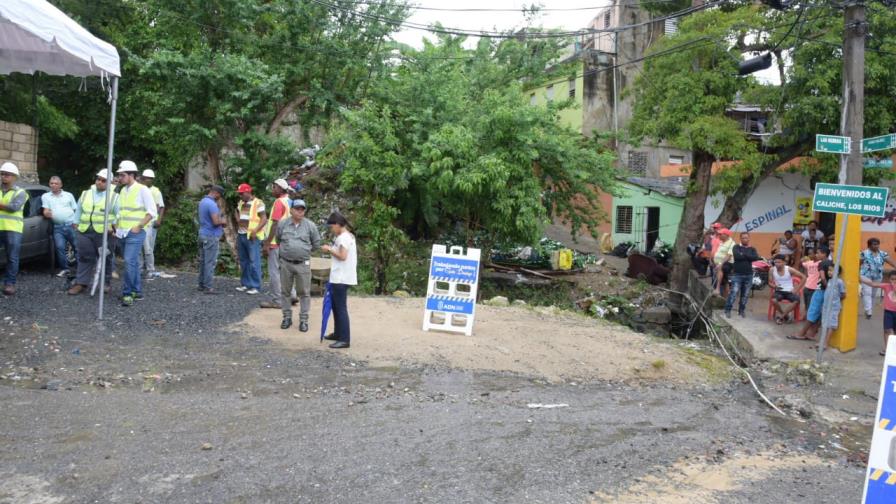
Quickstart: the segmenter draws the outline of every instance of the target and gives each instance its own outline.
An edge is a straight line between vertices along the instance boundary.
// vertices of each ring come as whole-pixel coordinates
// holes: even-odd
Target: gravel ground
[[[193,275],[147,282],[147,299],[128,309],[110,303],[106,322],[96,323],[94,299],[61,295],[63,281],[31,270],[22,274],[17,296],[0,301],[0,503],[163,502],[322,502],[533,502],[554,503],[611,502],[615,499],[595,496],[629,495],[634,482],[663,475],[682,461],[696,458],[718,465],[760,452],[782,458],[800,456],[822,461],[797,469],[791,467],[731,484],[668,500],[644,497],[642,502],[722,502],[726,503],[855,502],[860,499],[864,470],[828,444],[829,426],[773,418],[742,383],[721,386],[657,384],[627,385],[614,381],[547,383],[543,378],[509,373],[471,372],[441,367],[372,367],[328,351],[289,351],[248,333],[231,330],[261,299],[233,292],[234,280],[219,280],[220,296],[195,296]],[[553,409],[529,409],[529,403],[569,405]]]

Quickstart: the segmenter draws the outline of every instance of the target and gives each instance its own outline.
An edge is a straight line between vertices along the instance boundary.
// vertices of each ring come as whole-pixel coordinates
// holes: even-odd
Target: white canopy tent
[[[108,175],[112,173],[118,82],[121,75],[119,55],[115,47],[97,38],[46,0],[0,0],[0,74],[20,73],[33,74],[39,71],[51,75],[67,75],[83,77],[96,76],[110,80],[111,92],[110,96],[111,114],[108,143],[107,164]],[[103,319],[105,275],[105,261],[101,260],[98,318]],[[104,222],[104,230],[108,230],[108,215],[112,191],[107,189]],[[101,259],[106,256],[108,248],[108,232],[104,232]]]

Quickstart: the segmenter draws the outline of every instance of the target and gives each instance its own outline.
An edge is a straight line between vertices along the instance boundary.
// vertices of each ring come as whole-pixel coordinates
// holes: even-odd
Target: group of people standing
[[[775,322],[780,325],[792,320],[795,307],[804,306],[804,327],[788,339],[815,340],[820,326],[837,329],[843,300],[846,296],[846,287],[840,275],[834,285],[834,263],[830,246],[832,238],[819,230],[815,221],[810,221],[798,240],[790,229],[774,243],[768,281],[773,290],[771,302]],[[701,271],[706,268],[721,296],[726,299],[725,314],[730,317],[736,302],[739,316],[744,317],[750,290],[753,284],[755,262],[764,260],[750,244],[750,235],[746,232],[740,233],[738,243],[733,239],[731,231],[716,223],[705,233],[703,247],[695,258],[695,264]],[[867,319],[872,318],[875,299],[883,299],[883,338],[884,350],[890,335],[896,334],[896,270],[885,271],[886,264],[896,268],[896,260],[880,248],[880,239],[871,237],[859,258],[861,290],[861,306]]]
[[[271,194],[274,199],[270,213],[262,200],[254,195],[253,188],[244,182],[237,187],[239,201],[233,216],[237,223],[237,248],[241,273],[240,286],[235,289],[250,296],[260,293],[262,280],[262,256],[267,257],[271,299],[260,304],[261,308],[280,308],[282,312],[281,330],[289,329],[293,324],[293,302],[294,295],[299,306],[299,332],[309,332],[312,253],[319,250],[332,256],[329,285],[334,321],[334,332],[324,338],[333,341],[330,348],[350,348],[350,328],[347,307],[347,293],[349,288],[357,284],[357,247],[345,217],[336,211],[326,221],[333,239],[332,244],[323,244],[318,228],[306,215],[307,205],[284,179],[276,179],[271,186]],[[223,201],[225,188],[214,184],[200,203],[198,208],[199,226],[200,270],[198,290],[206,294],[213,294],[217,292],[212,285],[221,240],[226,222]]]
[[[161,193],[154,185],[155,175],[152,170],[144,170],[141,176],[135,162],[122,161],[112,183],[106,169],[99,170],[91,187],[83,191],[77,201],[71,193],[63,190],[63,182],[59,176],[52,176],[49,181],[50,190],[41,196],[41,210],[43,217],[52,221],[55,255],[60,277],[72,276],[71,267],[76,268],[71,289],[67,291],[69,295],[77,295],[85,291],[92,284],[102,246],[106,205],[109,201],[107,247],[105,289],[108,294],[114,269],[113,255],[119,249],[124,257],[124,270],[122,286],[122,305],[129,306],[143,297],[141,270],[145,267],[147,277],[154,278],[161,274],[155,270],[154,252],[156,235],[164,214],[164,201]],[[16,184],[19,174],[18,168],[10,161],[0,166],[0,236],[6,248],[7,260],[3,294],[8,296],[15,295],[22,235],[24,229],[24,208],[29,194]],[[67,251],[70,246],[76,260],[71,265]]]

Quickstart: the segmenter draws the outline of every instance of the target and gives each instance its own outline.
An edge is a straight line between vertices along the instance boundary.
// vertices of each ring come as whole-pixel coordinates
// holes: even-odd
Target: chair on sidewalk
[[[801,279],[793,277],[794,293],[796,297],[795,306],[792,312],[794,321],[801,321],[801,304],[803,287]],[[769,297],[767,314],[767,318],[769,321],[774,320],[775,315],[774,296],[776,291],[772,290]],[[787,301],[781,301],[781,303],[790,303]]]

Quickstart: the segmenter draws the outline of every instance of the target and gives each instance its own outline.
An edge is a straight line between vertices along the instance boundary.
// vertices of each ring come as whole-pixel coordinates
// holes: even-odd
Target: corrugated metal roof
[[[629,183],[669,196],[683,198],[687,195],[686,186],[686,179],[682,177],[652,178],[638,177],[630,177],[626,179]]]

